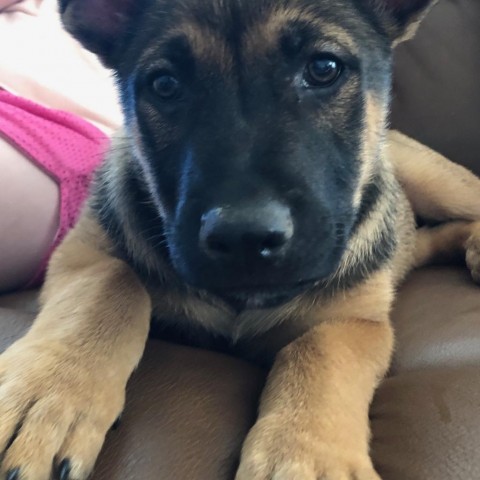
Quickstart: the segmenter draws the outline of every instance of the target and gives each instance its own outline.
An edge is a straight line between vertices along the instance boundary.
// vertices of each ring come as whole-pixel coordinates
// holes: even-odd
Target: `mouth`
[[[237,311],[256,309],[268,309],[278,307],[289,302],[293,299],[320,284],[321,280],[316,279],[314,280],[307,280],[288,285],[262,286],[239,288],[217,291],[215,293],[233,308]]]

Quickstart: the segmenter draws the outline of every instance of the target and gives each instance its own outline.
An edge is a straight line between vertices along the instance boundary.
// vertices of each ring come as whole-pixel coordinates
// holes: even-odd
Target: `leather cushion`
[[[478,409],[480,402],[480,290],[472,284],[466,271],[459,268],[436,267],[414,272],[401,290],[393,316],[397,333],[397,348],[391,375],[382,385],[372,406],[373,452],[376,464],[384,480],[475,480],[480,478],[480,457],[477,452],[480,424]],[[218,354],[150,341],[144,359],[129,385],[127,408],[120,428],[109,435],[94,476],[93,480],[178,480],[194,478],[200,480],[232,480],[242,440],[254,420],[257,402],[265,377],[264,372],[246,363]],[[0,298],[0,344],[3,348],[24,332],[33,318],[31,299]],[[25,301],[26,311],[20,308]]]
[[[399,46],[395,60],[394,81],[394,97],[392,119],[393,127],[398,129],[439,151],[449,158],[480,174],[480,10],[480,0],[440,0],[423,23],[414,39]]]

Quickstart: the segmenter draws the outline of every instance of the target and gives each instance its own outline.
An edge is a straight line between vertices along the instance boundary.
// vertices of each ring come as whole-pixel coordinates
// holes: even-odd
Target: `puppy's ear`
[[[139,14],[144,4],[144,0],[58,0],[63,23],[66,29],[88,49],[97,54],[104,64],[110,67],[114,66],[116,53],[121,49],[131,24],[135,16]]]
[[[394,45],[413,37],[421,21],[425,17],[429,10],[438,0],[368,0],[372,5],[376,13],[384,27],[390,36]]]

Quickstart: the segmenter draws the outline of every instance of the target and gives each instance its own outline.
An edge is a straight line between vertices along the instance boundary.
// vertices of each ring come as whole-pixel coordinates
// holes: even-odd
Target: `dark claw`
[[[70,473],[71,469],[71,464],[69,459],[64,459],[60,464],[59,466],[58,475],[59,480],[68,480],[69,478]]]
[[[16,469],[12,469],[7,472],[6,480],[19,480],[20,468],[14,468]]]
[[[9,449],[12,445],[16,439],[20,431],[22,424],[18,424],[13,434],[9,440],[7,445],[6,446],[5,451]]]

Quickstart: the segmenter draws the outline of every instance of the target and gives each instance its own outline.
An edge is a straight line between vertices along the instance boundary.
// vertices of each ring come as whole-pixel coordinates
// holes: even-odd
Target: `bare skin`
[[[40,267],[53,243],[58,228],[59,214],[59,190],[56,182],[38,168],[34,163],[4,139],[0,138],[0,203],[1,207],[0,222],[0,286],[0,292],[10,291],[22,287],[33,277]]]

